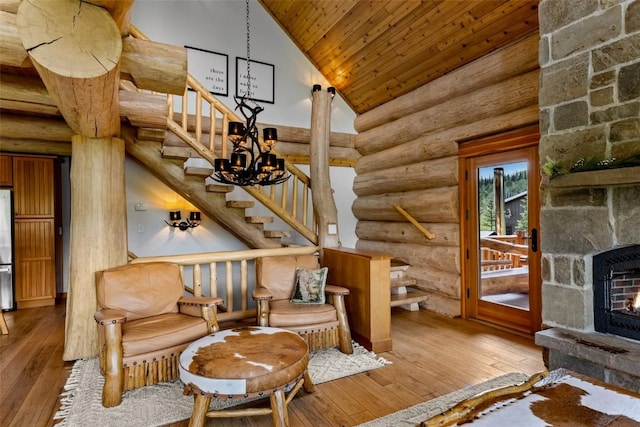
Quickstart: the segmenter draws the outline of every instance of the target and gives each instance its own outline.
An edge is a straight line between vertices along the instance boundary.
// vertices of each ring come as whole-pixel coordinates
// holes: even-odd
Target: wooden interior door
[[[541,328],[541,283],[539,237],[539,197],[540,175],[538,152],[538,128],[532,128],[462,144],[460,148],[462,243],[464,312],[465,317],[484,321],[532,334]]]
[[[15,284],[16,303],[19,309],[54,305],[56,296],[56,271],[55,184],[55,159],[46,157],[13,156],[14,212]]]

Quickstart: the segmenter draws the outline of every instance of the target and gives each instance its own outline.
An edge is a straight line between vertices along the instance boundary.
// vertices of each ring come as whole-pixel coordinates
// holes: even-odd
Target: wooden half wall
[[[458,171],[458,145],[461,141],[503,132],[537,123],[539,119],[538,100],[539,82],[538,37],[536,33],[444,76],[414,91],[359,116],[355,121],[356,135],[355,147],[361,155],[356,164],[356,176],[353,189],[357,197],[352,208],[357,220],[357,249],[392,254],[398,260],[410,265],[406,275],[417,280],[417,285],[430,293],[424,308],[450,316],[461,315],[461,306]],[[425,228],[436,235],[431,241],[394,208],[397,203]]]

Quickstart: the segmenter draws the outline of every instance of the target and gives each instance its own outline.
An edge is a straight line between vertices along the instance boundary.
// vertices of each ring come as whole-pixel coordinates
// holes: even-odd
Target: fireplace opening
[[[598,254],[593,257],[594,311],[594,321],[595,331],[614,334],[624,337],[640,340],[640,245],[631,245],[613,249]]]

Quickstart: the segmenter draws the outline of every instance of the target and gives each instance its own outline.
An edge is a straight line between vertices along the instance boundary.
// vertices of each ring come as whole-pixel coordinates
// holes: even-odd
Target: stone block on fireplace
[[[548,369],[566,368],[571,370],[626,389],[640,392],[640,342],[594,332],[580,332],[559,328],[551,328],[536,333],[535,342],[548,350]]]

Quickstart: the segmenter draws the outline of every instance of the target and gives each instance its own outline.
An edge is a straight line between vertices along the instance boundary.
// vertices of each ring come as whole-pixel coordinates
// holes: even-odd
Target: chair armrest
[[[222,304],[223,300],[218,297],[182,297],[178,300],[178,304],[183,305],[192,305],[209,307],[210,306],[216,306]]]
[[[351,291],[347,288],[341,286],[331,285],[326,285],[325,288],[325,292],[326,294],[339,295],[349,295]]]
[[[271,300],[273,297],[271,293],[267,288],[261,287],[256,287],[253,291],[253,298],[256,300]]]
[[[269,289],[262,287],[256,287],[253,291],[252,295],[254,299],[257,303],[257,320],[259,326],[269,326],[268,321],[270,311],[269,302],[274,297]]]
[[[209,334],[219,330],[219,326],[216,313],[218,304],[222,304],[223,300],[218,297],[181,297],[178,302],[180,313],[195,317],[201,317],[206,321]]]
[[[94,318],[99,325],[103,326],[108,324],[123,323],[127,321],[124,311],[115,309],[103,309],[95,312]]]

